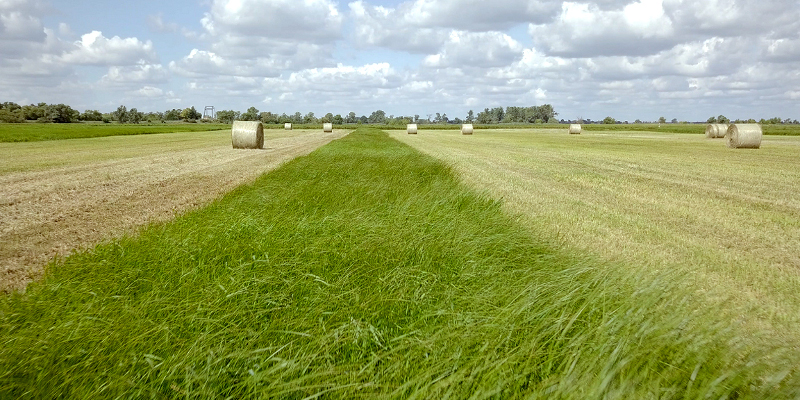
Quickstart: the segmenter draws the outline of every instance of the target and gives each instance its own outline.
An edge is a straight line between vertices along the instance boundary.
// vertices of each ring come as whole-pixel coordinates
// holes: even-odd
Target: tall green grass
[[[646,277],[626,274],[576,255],[563,254],[532,238],[528,231],[502,213],[500,203],[466,189],[445,165],[371,129],[361,129],[242,187],[207,208],[183,216],[168,224],[151,226],[139,235],[98,246],[52,264],[45,280],[21,294],[0,299],[0,397],[21,398],[343,398],[366,397],[415,398],[785,398],[799,395],[795,367],[785,359],[781,346],[738,335],[736,325],[697,305],[681,284],[683,277],[666,274]]]
[[[132,124],[128,125],[114,124],[79,123],[65,124],[46,124],[32,123],[10,124],[0,123],[0,142],[27,142],[102,137],[110,136],[133,135],[167,133],[208,131],[230,129],[230,125],[220,124],[209,124],[205,123],[195,124],[172,123],[168,124]]]

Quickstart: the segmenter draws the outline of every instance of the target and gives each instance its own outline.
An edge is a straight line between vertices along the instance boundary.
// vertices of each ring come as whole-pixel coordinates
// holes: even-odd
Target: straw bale
[[[473,125],[474,124],[462,124],[461,131],[462,134],[465,135],[472,135],[474,130]]]
[[[410,134],[417,134],[417,130],[418,130],[417,124],[407,124],[407,133]]]
[[[292,130],[292,124],[290,123],[285,123],[284,125],[284,129],[287,130]]]
[[[232,142],[233,148],[240,149],[262,149],[264,144],[263,124],[259,121],[234,121],[232,127]]]
[[[727,131],[727,145],[731,148],[752,148],[759,149],[763,135],[761,126],[757,124],[731,124]]]
[[[729,125],[727,124],[707,124],[705,132],[705,136],[708,138],[723,138],[726,136]]]
[[[580,124],[571,124],[569,127],[569,134],[580,134],[582,130],[582,128]]]
[[[326,132],[333,132],[331,131],[333,130],[332,123],[324,123],[323,126],[323,131]]]

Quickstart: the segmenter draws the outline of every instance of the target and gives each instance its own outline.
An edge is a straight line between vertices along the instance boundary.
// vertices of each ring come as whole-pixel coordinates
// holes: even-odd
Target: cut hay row
[[[727,131],[727,146],[731,148],[750,148],[759,149],[763,135],[761,126],[757,124],[731,124]]]
[[[580,134],[582,130],[582,128],[580,124],[571,124],[569,128],[569,134]]]
[[[263,124],[259,121],[234,121],[231,132],[232,142],[233,149],[262,149],[264,142]]]
[[[708,138],[724,138],[730,125],[726,124],[707,124],[705,132],[705,136]]]
[[[462,126],[461,131],[462,135],[472,135],[474,130],[473,125],[474,124],[462,124]]]
[[[407,133],[410,134],[417,134],[417,130],[418,130],[417,124],[407,124]]]

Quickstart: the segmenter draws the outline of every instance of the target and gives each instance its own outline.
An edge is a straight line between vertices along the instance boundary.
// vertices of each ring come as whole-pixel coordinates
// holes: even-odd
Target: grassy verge
[[[0,301],[0,397],[257,398],[449,397],[648,398],[783,398],[798,394],[796,380],[779,347],[740,338],[729,322],[693,303],[678,277],[669,273],[646,279],[553,250],[531,238],[527,230],[503,215],[500,204],[464,188],[445,165],[373,130],[363,129],[290,163],[200,211],[190,213],[169,224],[151,227],[139,236],[99,246],[54,264],[44,282]]]
[[[230,129],[230,125],[220,124],[157,124],[153,125],[139,124],[122,125],[118,124],[94,124],[84,123],[62,124],[40,124],[36,123],[6,124],[2,123],[0,127],[0,142],[24,142],[58,140],[82,138],[90,138],[112,136],[183,132],[194,132]]]

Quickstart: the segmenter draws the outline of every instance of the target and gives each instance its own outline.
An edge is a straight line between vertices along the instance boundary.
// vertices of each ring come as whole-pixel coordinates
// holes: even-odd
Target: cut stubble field
[[[176,215],[201,206],[293,158],[309,153],[318,147],[345,135],[346,130],[323,135],[320,131],[284,131],[272,130],[265,133],[265,149],[258,151],[238,151],[231,148],[229,131],[195,132],[109,137],[23,143],[0,143],[0,293],[23,289],[31,281],[41,277],[43,265],[57,255],[64,256],[74,250],[134,232],[139,226],[171,219]]]
[[[589,253],[644,277],[677,272],[699,293],[705,307],[716,307],[748,331],[766,333],[768,340],[779,340],[800,351],[800,170],[798,160],[800,138],[766,136],[759,151],[727,149],[723,140],[707,139],[699,135],[641,132],[589,133],[568,136],[566,129],[552,130],[507,130],[479,131],[471,137],[448,131],[422,131],[417,135],[408,135],[403,131],[391,131],[391,136],[450,164],[467,184],[503,201],[504,208],[545,241],[568,250]]]

